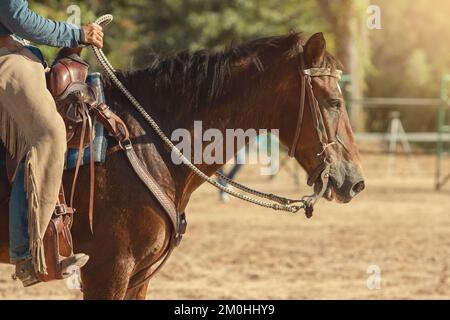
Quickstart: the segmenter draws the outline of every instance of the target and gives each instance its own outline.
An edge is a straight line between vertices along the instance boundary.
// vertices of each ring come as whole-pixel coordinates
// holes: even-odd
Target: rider
[[[66,147],[66,134],[64,122],[57,111],[54,100],[46,86],[45,71],[33,48],[28,46],[25,39],[41,44],[58,47],[79,47],[85,44],[91,44],[100,48],[104,45],[102,29],[99,25],[92,23],[80,27],[72,24],[45,19],[29,9],[27,0],[0,0],[0,137],[10,155],[21,163],[14,171],[12,192],[10,202],[10,259],[16,266],[16,276],[27,286],[37,283],[37,274],[46,272],[45,258],[42,240],[56,204],[62,177]],[[82,267],[90,258],[84,254],[76,254],[63,260],[63,269],[75,266]]]

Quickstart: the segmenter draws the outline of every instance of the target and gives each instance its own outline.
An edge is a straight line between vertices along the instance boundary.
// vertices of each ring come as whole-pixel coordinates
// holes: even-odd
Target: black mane
[[[124,73],[118,71],[118,77],[123,80],[132,92],[137,93],[153,101],[160,99],[166,99],[160,102],[165,104],[164,109],[172,109],[169,104],[180,104],[181,100],[184,108],[194,110],[211,105],[218,98],[222,95],[231,75],[233,66],[238,64],[250,67],[253,74],[262,74],[272,61],[263,63],[260,54],[270,49],[277,49],[282,56],[289,57],[298,54],[302,41],[299,33],[292,32],[287,35],[262,38],[243,43],[239,45],[233,45],[222,51],[211,51],[203,50],[192,53],[186,50],[174,55],[165,57],[152,53],[152,63],[145,69]],[[246,86],[243,82],[241,87]],[[334,62],[330,60],[334,66]]]

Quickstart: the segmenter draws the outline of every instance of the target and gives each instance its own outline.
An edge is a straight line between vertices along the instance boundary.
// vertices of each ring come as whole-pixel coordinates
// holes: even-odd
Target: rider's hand
[[[102,27],[100,25],[93,23],[92,23],[82,26],[83,34],[83,39],[80,41],[84,44],[88,44],[96,46],[96,47],[101,49],[103,46],[103,37],[104,35],[102,31]]]

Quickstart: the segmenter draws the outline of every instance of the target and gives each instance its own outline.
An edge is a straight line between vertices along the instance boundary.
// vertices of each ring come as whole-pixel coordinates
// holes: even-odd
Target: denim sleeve
[[[81,27],[71,24],[62,22],[58,22],[46,19],[29,9],[27,0],[0,0],[0,22],[13,33],[25,39],[41,44],[57,47],[79,47],[82,35]]]

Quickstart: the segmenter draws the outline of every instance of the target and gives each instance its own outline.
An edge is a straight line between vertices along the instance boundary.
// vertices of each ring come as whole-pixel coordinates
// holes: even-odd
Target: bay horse
[[[195,121],[202,121],[204,129],[215,128],[224,133],[227,128],[256,129],[279,129],[279,141],[287,147],[293,144],[299,110],[301,81],[299,59],[300,54],[305,68],[329,68],[336,71],[340,63],[326,51],[326,43],[322,33],[314,34],[306,43],[297,32],[282,36],[268,37],[247,42],[220,52],[201,51],[194,53],[182,52],[171,57],[157,58],[149,68],[127,73],[117,72],[118,77],[146,109],[169,137],[175,129],[184,128],[193,133]],[[95,167],[95,205],[94,234],[90,230],[88,216],[89,168],[82,168],[74,203],[77,210],[72,230],[76,252],[85,252],[90,256],[90,260],[81,272],[84,299],[145,299],[149,281],[143,281],[151,271],[151,265],[165,253],[172,230],[170,220],[133,171],[122,152],[110,152],[105,163]],[[358,151],[352,132],[342,95],[335,78],[326,76],[311,78],[312,88],[323,119],[322,124],[329,137],[338,139],[340,143],[326,145],[331,161],[330,178],[323,197],[347,203],[364,188]],[[108,105],[127,123],[137,153],[149,171],[174,203],[179,212],[184,212],[191,195],[203,182],[185,166],[173,164],[170,153],[159,138],[115,86],[105,79],[105,93]],[[311,177],[321,164],[319,153],[324,151],[309,107],[310,101],[306,99],[301,130],[292,154]],[[0,214],[0,262],[8,263],[8,216],[6,205]],[[201,164],[197,167],[211,177],[222,165],[217,164]],[[64,187],[69,190],[74,172],[69,171],[64,174]]]

